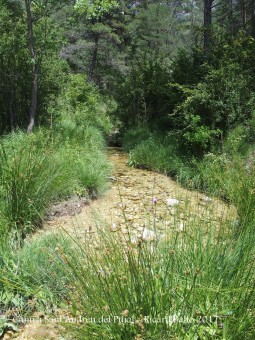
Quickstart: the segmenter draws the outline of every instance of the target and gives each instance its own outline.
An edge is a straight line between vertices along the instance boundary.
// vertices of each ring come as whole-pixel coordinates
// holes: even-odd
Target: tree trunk
[[[246,28],[247,18],[247,7],[246,0],[241,0],[241,7],[242,23],[242,29],[245,29]]]
[[[89,78],[90,80],[94,80],[94,74],[98,59],[99,41],[100,34],[98,33],[95,34],[94,46],[92,58],[89,71]]]
[[[211,34],[212,16],[212,6],[213,0],[204,0],[204,48],[207,52],[208,51],[210,50],[211,42]]]
[[[35,120],[37,104],[38,85],[38,74],[37,65],[34,65],[32,73],[32,82],[31,97],[31,101],[29,113],[30,121],[29,119],[29,124],[27,128],[27,132],[32,132],[35,124]]]
[[[31,95],[31,100],[29,114],[29,124],[27,128],[27,132],[32,132],[33,129],[35,124],[35,120],[37,104],[38,84],[38,71],[39,67],[37,61],[35,48],[34,44],[33,25],[33,21],[31,11],[31,0],[25,0],[26,12],[27,16],[28,34],[28,38],[29,48],[31,59],[33,65],[32,70],[32,74]]]
[[[251,24],[251,34],[254,39],[255,37],[255,0],[251,0],[250,3],[250,8]]]
[[[11,131],[14,131],[16,123],[15,120],[15,114],[13,108],[14,96],[14,92],[12,87],[10,92],[9,99],[9,107],[10,123],[10,127]]]

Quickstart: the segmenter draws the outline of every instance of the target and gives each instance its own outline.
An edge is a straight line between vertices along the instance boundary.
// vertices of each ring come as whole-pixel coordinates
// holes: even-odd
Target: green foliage
[[[240,220],[241,225],[244,226],[250,221],[254,220],[254,209],[252,208],[255,201],[255,197],[254,193],[255,185],[254,177],[255,165],[253,160],[254,154],[254,146],[247,143],[247,134],[244,127],[239,126],[230,133],[223,147],[223,153],[219,154],[215,154],[211,153],[207,154],[201,162],[197,163],[198,169],[201,175],[203,189],[227,199],[236,207]]]
[[[0,0],[0,58],[1,62],[0,67],[0,115],[1,119],[0,128],[0,132],[6,131],[8,132],[17,128],[23,128],[27,126],[28,120],[29,107],[31,99],[31,90],[32,72],[31,67],[33,62],[29,53],[28,46],[28,39],[27,24],[25,18],[25,9],[20,2]],[[50,119],[49,111],[52,104],[56,99],[61,87],[64,83],[64,73],[67,69],[67,64],[59,58],[58,54],[60,46],[62,43],[62,33],[54,20],[49,15],[45,16],[39,11],[33,21],[33,25],[35,37],[35,45],[37,57],[37,62],[40,67],[38,86],[38,92],[37,115],[41,124],[45,124],[49,123]]]
[[[193,48],[192,50],[184,49],[179,49],[176,56],[173,59],[171,67],[172,70],[171,77],[172,82],[182,85],[195,85],[203,78],[205,69],[203,65],[206,60],[205,55],[203,50],[198,48]]]
[[[79,13],[86,13],[87,18],[90,19],[98,19],[119,7],[118,1],[112,0],[93,0],[95,1],[87,0],[77,0],[75,6],[75,10]]]
[[[122,140],[124,149],[129,150],[129,164],[132,166],[145,168],[161,172],[174,176],[181,172],[186,167],[186,163],[180,152],[178,149],[178,141],[176,136],[170,133],[166,136],[161,132],[157,131],[151,132],[147,126],[129,130],[124,135]]]
[[[249,88],[249,76],[244,75],[239,65],[229,63],[223,65],[218,69],[208,68],[208,72],[203,81],[199,83],[187,93],[186,99],[175,108],[175,113],[173,117],[173,122],[181,129],[186,147],[194,154],[203,154],[203,152],[211,150],[214,145],[217,145],[221,137],[226,135],[228,131],[241,123],[245,123],[251,118],[254,104],[254,94],[253,90]]]
[[[118,107],[116,113],[117,115],[124,125],[129,127],[135,125],[152,123],[165,119],[170,112],[172,104],[172,99],[167,86],[169,82],[169,69],[163,60],[159,58],[154,58],[154,56],[145,55],[142,60],[139,60],[133,64],[129,74],[121,79],[120,85],[116,94],[116,99],[118,103]]]
[[[61,193],[69,196],[75,193],[82,196],[89,196],[91,193],[94,197],[103,191],[106,187],[107,178],[110,172],[110,167],[105,156],[102,151],[103,138],[101,132],[94,128],[89,126],[84,128],[83,135],[83,139],[80,140],[81,144],[76,145],[76,140],[72,140],[70,139],[63,142],[59,141],[62,144],[59,144],[55,157],[56,163],[63,164],[63,173],[66,173],[71,183],[71,188],[66,182],[65,190]]]
[[[145,140],[151,136],[151,131],[147,125],[145,126],[139,126],[132,129],[127,130],[124,134],[122,138],[122,144],[125,151],[130,151],[132,150],[138,145]]]
[[[181,157],[176,154],[175,146],[173,143],[173,139],[169,144],[169,140],[164,142],[160,141],[157,137],[152,136],[142,142],[138,145],[130,152],[129,157],[129,164],[133,166],[137,166],[150,169],[168,174],[169,175],[176,175],[181,169],[184,165],[184,162]]]
[[[134,62],[138,58],[142,60],[144,55],[153,53],[157,59],[157,57],[162,56],[167,59],[173,56],[181,46],[188,44],[189,28],[191,27],[186,26],[190,18],[188,6],[180,8],[177,3],[170,4],[165,1],[160,2],[156,1],[149,1],[145,2],[138,2],[135,4],[136,12],[133,12],[132,20],[129,19],[128,26],[128,31],[130,35],[130,45],[128,51],[129,58]],[[180,20],[180,11],[182,11],[183,16]],[[184,17],[185,13],[187,14],[186,19]]]
[[[17,6],[10,6],[10,2],[4,1],[0,1],[0,61],[1,59],[0,71],[0,133],[6,129],[10,130],[12,128],[17,124],[21,125],[24,119],[24,113],[27,109],[27,103],[30,90],[29,81],[30,74],[29,65],[29,58],[26,43],[26,26],[21,17],[21,7],[16,3]]]
[[[1,214],[10,224],[10,228],[16,227],[21,230],[22,234],[24,235],[36,226],[40,225],[47,206],[57,196],[64,184],[62,181],[61,169],[57,163],[52,163],[52,150],[46,150],[45,145],[48,141],[40,138],[48,138],[39,133],[36,137],[18,133],[20,134],[7,137],[1,141],[1,151],[0,155],[1,159],[1,180],[0,184],[1,188]]]
[[[158,57],[145,57],[134,62],[128,75],[122,80],[116,96],[118,107],[116,113],[125,126],[130,127],[134,125],[147,124],[153,129],[173,132],[179,140],[179,144],[189,157],[201,157],[204,153],[217,150],[222,146],[222,141],[230,130],[241,124],[247,125],[253,114],[255,89],[252,79],[255,43],[252,38],[239,34],[230,44],[227,39],[220,41],[219,46],[215,46],[215,51],[208,56],[204,55],[200,49],[180,50],[170,65]]]
[[[96,129],[89,126],[83,128],[83,139],[78,141],[81,143],[77,145],[77,139],[69,140],[65,140],[56,135],[55,140],[44,131],[39,131],[33,135],[29,135],[21,133],[8,136],[1,141],[0,194],[1,219],[7,223],[8,230],[15,229],[23,234],[23,238],[28,233],[34,230],[34,228],[40,226],[50,203],[60,198],[64,198],[73,194],[88,196],[91,192],[94,196],[104,189],[108,174],[110,170],[109,166],[105,157],[101,152],[103,140],[101,133]]]
[[[102,146],[103,142],[102,135],[100,137],[100,132],[95,130],[98,129],[105,135],[110,132],[111,127],[110,118],[106,115],[107,107],[104,102],[107,102],[107,98],[102,97],[94,86],[88,83],[85,76],[80,74],[71,74],[68,78],[66,87],[58,99],[58,104],[55,106],[53,114],[56,118],[56,122],[53,125],[54,129],[64,137],[76,140],[79,143],[84,143],[84,138],[86,138],[86,134],[94,128],[93,132],[98,135],[93,141]],[[91,130],[85,130],[87,126],[91,126]]]

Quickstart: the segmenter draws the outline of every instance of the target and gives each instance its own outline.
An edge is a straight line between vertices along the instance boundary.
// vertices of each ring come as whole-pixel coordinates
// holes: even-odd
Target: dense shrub
[[[131,67],[129,74],[120,79],[118,87],[115,93],[115,98],[118,103],[116,114],[122,123],[127,127],[131,127],[135,124],[145,124],[152,123],[156,121],[165,120],[165,124],[167,124],[167,118],[174,104],[175,98],[172,98],[171,94],[167,86],[169,82],[170,70],[165,61],[158,58],[150,57],[146,55],[142,58],[137,60]]]
[[[95,86],[88,83],[85,76],[80,74],[71,74],[68,78],[67,85],[59,97],[58,101],[53,110],[53,116],[56,117],[53,123],[54,131],[57,131],[66,138],[74,139],[79,143],[84,143],[84,127],[90,126],[99,130],[106,136],[110,131],[112,127],[109,117],[106,115],[107,109],[107,105],[104,104],[110,100],[101,96]],[[102,141],[102,136],[98,138]],[[95,133],[99,133],[94,130]]]

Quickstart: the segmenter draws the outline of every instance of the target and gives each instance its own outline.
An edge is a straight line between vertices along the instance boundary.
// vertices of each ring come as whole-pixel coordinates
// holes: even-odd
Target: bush
[[[124,132],[122,139],[122,144],[125,151],[130,151],[134,149],[135,147],[148,138],[152,135],[151,131],[149,127],[145,125],[146,126],[139,126],[132,129],[128,129],[128,130]]]
[[[149,127],[140,127],[128,131],[123,138],[123,145],[124,149],[129,150],[129,164],[132,166],[140,167],[162,172],[171,176],[175,176],[185,168],[187,163],[181,155],[178,144],[178,137],[172,133],[165,134],[158,131],[150,132]]]
[[[194,89],[192,89],[187,97],[176,109],[175,113],[176,119],[179,123],[179,127],[183,132],[184,146],[194,154],[202,155],[205,152],[211,151],[215,145],[219,144],[220,139],[227,134],[229,130],[237,126],[238,124],[247,122],[251,117],[254,105],[253,93],[251,90],[247,91],[247,85],[249,80],[243,75],[239,66],[234,64],[225,65],[218,69],[210,69],[203,82],[198,84]]]
[[[168,119],[168,115],[171,111],[172,103],[172,97],[167,85],[169,82],[170,71],[167,63],[162,59],[145,55],[134,63],[133,63],[128,74],[123,76],[120,80],[115,95],[118,106],[115,113],[125,127],[131,128],[135,125],[139,125],[148,124],[163,120],[167,125]]]
[[[90,126],[100,131],[104,136],[109,133],[112,127],[110,121],[110,120],[106,114],[108,106],[104,104],[108,101],[108,98],[103,98],[99,93],[95,87],[88,83],[85,76],[80,74],[73,74],[69,76],[67,84],[63,93],[59,96],[57,105],[53,109],[53,114],[56,118],[53,124],[54,131],[60,133],[65,139],[68,138],[74,139],[78,143],[84,143],[84,131],[86,127]],[[103,140],[100,135],[100,140]]]

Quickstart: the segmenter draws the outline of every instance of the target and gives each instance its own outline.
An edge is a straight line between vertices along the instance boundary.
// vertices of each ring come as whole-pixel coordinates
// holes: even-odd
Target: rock
[[[130,242],[135,245],[137,245],[139,243],[139,239],[136,235],[132,235],[134,236],[131,236]]]
[[[143,231],[142,235],[142,239],[146,241],[154,241],[156,238],[156,233],[153,231],[146,228]]]
[[[208,197],[209,196],[205,196],[200,199],[200,200],[205,203],[211,203],[212,202],[212,198]]]
[[[185,229],[184,225],[181,221],[181,223],[179,223],[178,227],[178,231],[183,232]]]
[[[112,232],[115,232],[119,229],[118,226],[114,223],[113,222],[110,228],[111,233]]]
[[[178,199],[172,198],[168,198],[166,201],[167,205],[171,207],[178,206],[180,202],[179,201]]]
[[[116,177],[112,176],[108,177],[108,180],[114,182],[118,181],[117,180]]]

